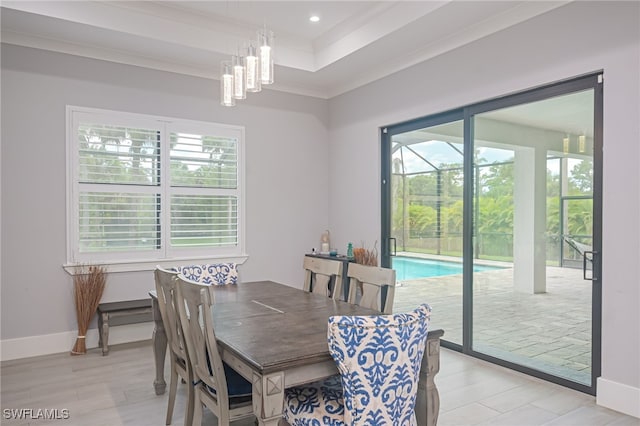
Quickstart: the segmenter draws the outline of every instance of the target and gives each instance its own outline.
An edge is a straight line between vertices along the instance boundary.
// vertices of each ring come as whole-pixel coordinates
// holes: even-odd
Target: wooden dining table
[[[309,383],[338,373],[337,367],[330,354],[327,342],[327,325],[329,316],[342,315],[379,315],[376,311],[270,281],[256,281],[224,286],[214,286],[215,305],[213,311],[214,329],[223,360],[253,384],[253,406],[255,415],[260,425],[277,425],[282,416],[285,388]],[[439,398],[434,378],[439,370],[440,337],[444,334],[442,330],[429,330],[420,376],[416,412],[418,425],[436,426],[439,407]],[[155,326],[153,334],[153,344],[156,367],[155,390],[157,395],[165,393],[164,367],[167,339],[160,314],[156,295],[152,290],[151,294]]]

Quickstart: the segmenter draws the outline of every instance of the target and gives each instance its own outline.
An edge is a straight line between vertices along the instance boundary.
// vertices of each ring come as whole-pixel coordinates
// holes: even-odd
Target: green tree
[[[463,227],[463,200],[457,200],[448,206],[444,211],[443,216],[447,234],[462,235]]]
[[[593,166],[591,160],[583,160],[573,166],[569,175],[569,191],[570,195],[588,195],[592,194],[593,182]]]
[[[571,235],[584,235],[591,236],[593,228],[593,199],[585,199],[583,200],[573,200],[569,203],[568,210],[568,233]]]
[[[409,205],[409,219],[410,233],[411,237],[422,237],[435,234],[436,225],[436,210],[429,206],[415,205]]]
[[[514,165],[512,161],[508,163],[504,163],[496,164],[480,168],[479,176],[480,192],[483,196],[496,198],[502,196],[512,196],[514,183]]]

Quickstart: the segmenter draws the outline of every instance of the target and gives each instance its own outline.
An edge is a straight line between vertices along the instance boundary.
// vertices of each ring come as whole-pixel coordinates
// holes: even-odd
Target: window
[[[73,107],[68,107],[68,240],[68,263],[154,264],[189,259],[231,258],[243,256],[243,208],[242,178],[244,129],[240,127],[201,122]]]

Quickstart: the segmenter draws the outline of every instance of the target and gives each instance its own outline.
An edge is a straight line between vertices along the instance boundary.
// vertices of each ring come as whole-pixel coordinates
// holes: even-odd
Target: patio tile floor
[[[474,350],[554,374],[585,384],[591,384],[591,284],[582,279],[582,270],[547,266],[546,293],[530,294],[513,290],[513,268],[509,267],[504,269],[474,273],[474,315],[473,332]],[[421,303],[430,303],[432,310],[432,328],[442,328],[445,332],[443,339],[457,344],[462,344],[462,275],[445,276],[401,281],[396,289],[394,305],[394,312],[410,311]]]

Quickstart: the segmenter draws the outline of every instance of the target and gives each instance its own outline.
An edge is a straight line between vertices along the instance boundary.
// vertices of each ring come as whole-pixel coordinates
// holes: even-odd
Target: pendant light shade
[[[259,53],[260,67],[261,84],[272,84],[274,81],[274,72],[273,49],[273,32],[264,28],[258,32]]]
[[[234,78],[232,65],[230,61],[224,61],[221,63],[220,82],[220,95],[221,105],[226,106],[235,106],[235,100],[233,96],[234,82]]]
[[[245,60],[246,78],[246,90],[249,92],[261,92],[261,86],[260,63],[256,47],[250,44],[247,50],[247,54],[244,59]]]
[[[233,97],[236,99],[246,99],[246,72],[243,61],[242,57],[238,55],[233,55],[232,60],[234,81],[233,88]]]
[[[263,30],[259,30],[257,44],[255,40],[248,42],[248,48],[241,52],[247,56],[241,56],[240,46],[238,46],[237,54],[232,56],[230,61],[221,61],[220,84],[220,103],[224,106],[235,106],[237,100],[247,99],[247,92],[261,92],[263,84],[274,84],[273,31],[266,30],[266,25]]]

